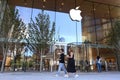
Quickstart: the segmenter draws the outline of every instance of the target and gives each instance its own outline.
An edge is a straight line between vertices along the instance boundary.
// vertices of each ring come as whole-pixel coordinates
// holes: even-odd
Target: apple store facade
[[[35,71],[51,71],[56,70],[58,66],[55,64],[55,60],[59,57],[56,54],[60,46],[64,48],[65,50],[66,55],[67,53],[67,48],[72,46],[75,51],[76,67],[76,68],[81,71],[85,71],[85,67],[83,64],[84,61],[87,60],[90,62],[90,67],[89,71],[96,71],[95,64],[96,56],[100,55],[102,58],[108,62],[111,60],[113,63],[112,67],[108,67],[111,68],[108,70],[117,70],[120,66],[118,65],[118,61],[115,54],[113,53],[113,49],[112,47],[107,45],[106,42],[107,41],[105,38],[108,34],[109,33],[109,29],[113,27],[114,22],[120,20],[120,4],[119,0],[112,1],[110,0],[100,0],[102,1],[94,0],[0,0],[0,32],[0,67],[1,71],[30,71],[28,70]],[[27,41],[29,37],[34,35],[33,32],[30,36],[28,31],[34,29],[29,27],[32,22],[32,26],[36,27],[34,23],[35,20],[39,21],[38,16],[39,13],[44,14],[48,14],[49,18],[48,22],[49,26],[54,26],[54,22],[55,24],[55,30],[52,41],[46,41],[46,43],[50,46],[45,48],[45,45],[43,45],[44,41],[43,39],[43,42],[39,41],[38,36],[37,38],[29,43]],[[17,27],[23,27],[18,30],[22,30],[21,31],[17,31]],[[21,36],[17,36],[18,32],[21,33]],[[36,43],[34,40],[38,40]],[[38,44],[35,46],[32,44]],[[32,46],[28,47],[28,45],[32,45]],[[102,70],[105,70],[104,66]],[[17,24],[21,24],[17,26],[16,27]],[[55,46],[59,47],[57,48],[57,50]],[[75,11],[75,16],[74,14]],[[78,16],[77,14],[78,11]],[[36,33],[37,35],[37,30]]]

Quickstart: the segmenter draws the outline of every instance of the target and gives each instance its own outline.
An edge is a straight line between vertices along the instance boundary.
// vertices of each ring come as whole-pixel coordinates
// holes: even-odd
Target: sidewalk
[[[79,74],[79,77],[75,78],[74,79],[73,73],[72,75],[71,73],[69,78],[65,78],[64,75],[63,71],[62,73],[61,71],[61,75],[57,77],[55,77],[55,73],[57,72],[3,72],[5,73],[0,73],[0,80],[120,80],[120,72],[103,72],[99,73],[95,72],[81,72],[77,73]]]

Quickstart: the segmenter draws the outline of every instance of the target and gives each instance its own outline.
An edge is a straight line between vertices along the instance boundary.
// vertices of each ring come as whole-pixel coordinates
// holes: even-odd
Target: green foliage
[[[7,53],[9,49],[14,50],[15,48],[14,42],[15,43],[16,43],[20,41],[22,38],[23,40],[23,37],[25,29],[25,25],[19,15],[19,14],[18,10],[14,8],[9,6],[10,7],[6,7],[6,8],[3,19],[2,24],[0,27],[0,36],[1,42],[2,42],[0,46],[2,46],[3,51],[2,51],[4,56],[4,54],[6,54],[7,54]],[[6,55],[5,55],[3,59],[3,63],[2,66],[1,71],[3,71],[5,60]],[[13,63],[12,61],[12,65],[15,65]]]
[[[38,14],[35,18],[35,21],[31,20],[31,23],[29,23],[29,39],[28,37],[29,41],[28,39],[29,45],[28,44],[29,48],[38,50],[39,52],[41,48],[44,49],[49,47],[48,41],[52,41],[53,39],[54,34],[55,30],[55,25],[54,21],[51,28],[50,23],[50,18],[48,14],[45,14],[42,10],[42,12]]]
[[[2,48],[3,46],[5,51],[5,48],[7,53],[7,50],[11,48],[12,49],[16,48],[15,47],[14,43],[16,43],[23,39],[23,37],[25,29],[25,25],[20,17],[18,10],[14,8],[8,7],[10,8],[6,8],[4,16],[1,27],[0,32],[0,37],[2,41]]]
[[[116,56],[117,60],[118,71],[119,70],[120,72],[120,55],[119,57],[120,53],[120,19],[114,22],[114,26],[111,28],[107,38],[107,42],[113,46],[114,48],[114,52]]]
[[[120,39],[120,29],[119,31],[120,27],[120,20],[118,20],[114,22],[114,24],[113,28],[110,29],[107,39],[107,42],[113,46],[116,47],[120,45],[119,43]]]
[[[22,30],[24,31],[25,29],[25,25],[21,19],[20,18],[19,13],[17,9],[9,8],[10,9],[6,9],[4,16],[3,21],[0,32],[2,32],[0,34],[2,38],[4,38],[8,39],[9,38],[13,39],[17,39],[24,33],[21,33],[21,29]]]

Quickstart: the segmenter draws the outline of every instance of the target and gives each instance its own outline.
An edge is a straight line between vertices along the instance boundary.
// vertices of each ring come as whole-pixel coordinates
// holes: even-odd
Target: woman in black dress
[[[70,47],[68,50],[68,55],[67,56],[68,60],[67,67],[67,72],[70,73],[76,73],[75,65],[74,54],[72,49]],[[77,73],[75,76],[76,77],[78,77]]]

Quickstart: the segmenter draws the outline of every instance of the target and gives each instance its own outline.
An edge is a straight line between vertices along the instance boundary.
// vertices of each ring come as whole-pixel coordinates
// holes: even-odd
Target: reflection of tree
[[[28,32],[29,36],[27,39],[26,39],[28,43],[27,46],[29,49],[33,51],[37,54],[38,54],[39,58],[36,57],[36,63],[37,65],[37,61],[39,65],[40,63],[40,69],[41,71],[42,61],[42,57],[39,56],[46,55],[46,53],[48,53],[50,45],[49,43],[48,45],[48,42],[52,42],[55,31],[55,22],[52,23],[52,28],[50,25],[50,18],[48,14],[44,13],[44,11],[43,11],[36,16],[34,22],[32,19],[31,22],[30,21],[28,28],[29,26],[29,31],[28,29],[29,33]]]
[[[120,27],[120,19],[114,22],[114,26],[112,27],[111,28],[109,31],[107,38],[107,43],[115,48],[113,49],[115,50],[113,50],[117,58],[118,68],[119,71],[120,69],[120,29],[119,31]]]
[[[21,58],[21,54],[19,53],[17,54],[16,55],[15,60],[19,62],[20,62]]]
[[[31,20],[31,23],[29,23],[29,38],[27,40],[29,44],[26,46],[28,47],[32,50],[38,51],[36,52],[38,53],[42,52],[41,51],[42,48],[44,55],[47,48],[48,50],[49,48],[49,44],[46,43],[50,41],[52,41],[55,30],[55,25],[54,21],[51,28],[50,25],[50,19],[48,14],[45,14],[42,10],[42,12],[38,14],[35,18],[35,21]]]
[[[14,8],[11,8],[9,5],[9,9],[7,8],[6,8],[2,24],[0,27],[1,28],[0,31],[0,38],[4,40],[3,41],[1,44],[3,45],[1,45],[3,50],[3,60],[1,69],[2,73],[4,69],[5,60],[7,53],[7,52],[9,49],[14,50],[16,43],[21,39],[25,29],[25,25],[21,19],[20,18],[18,10]]]

